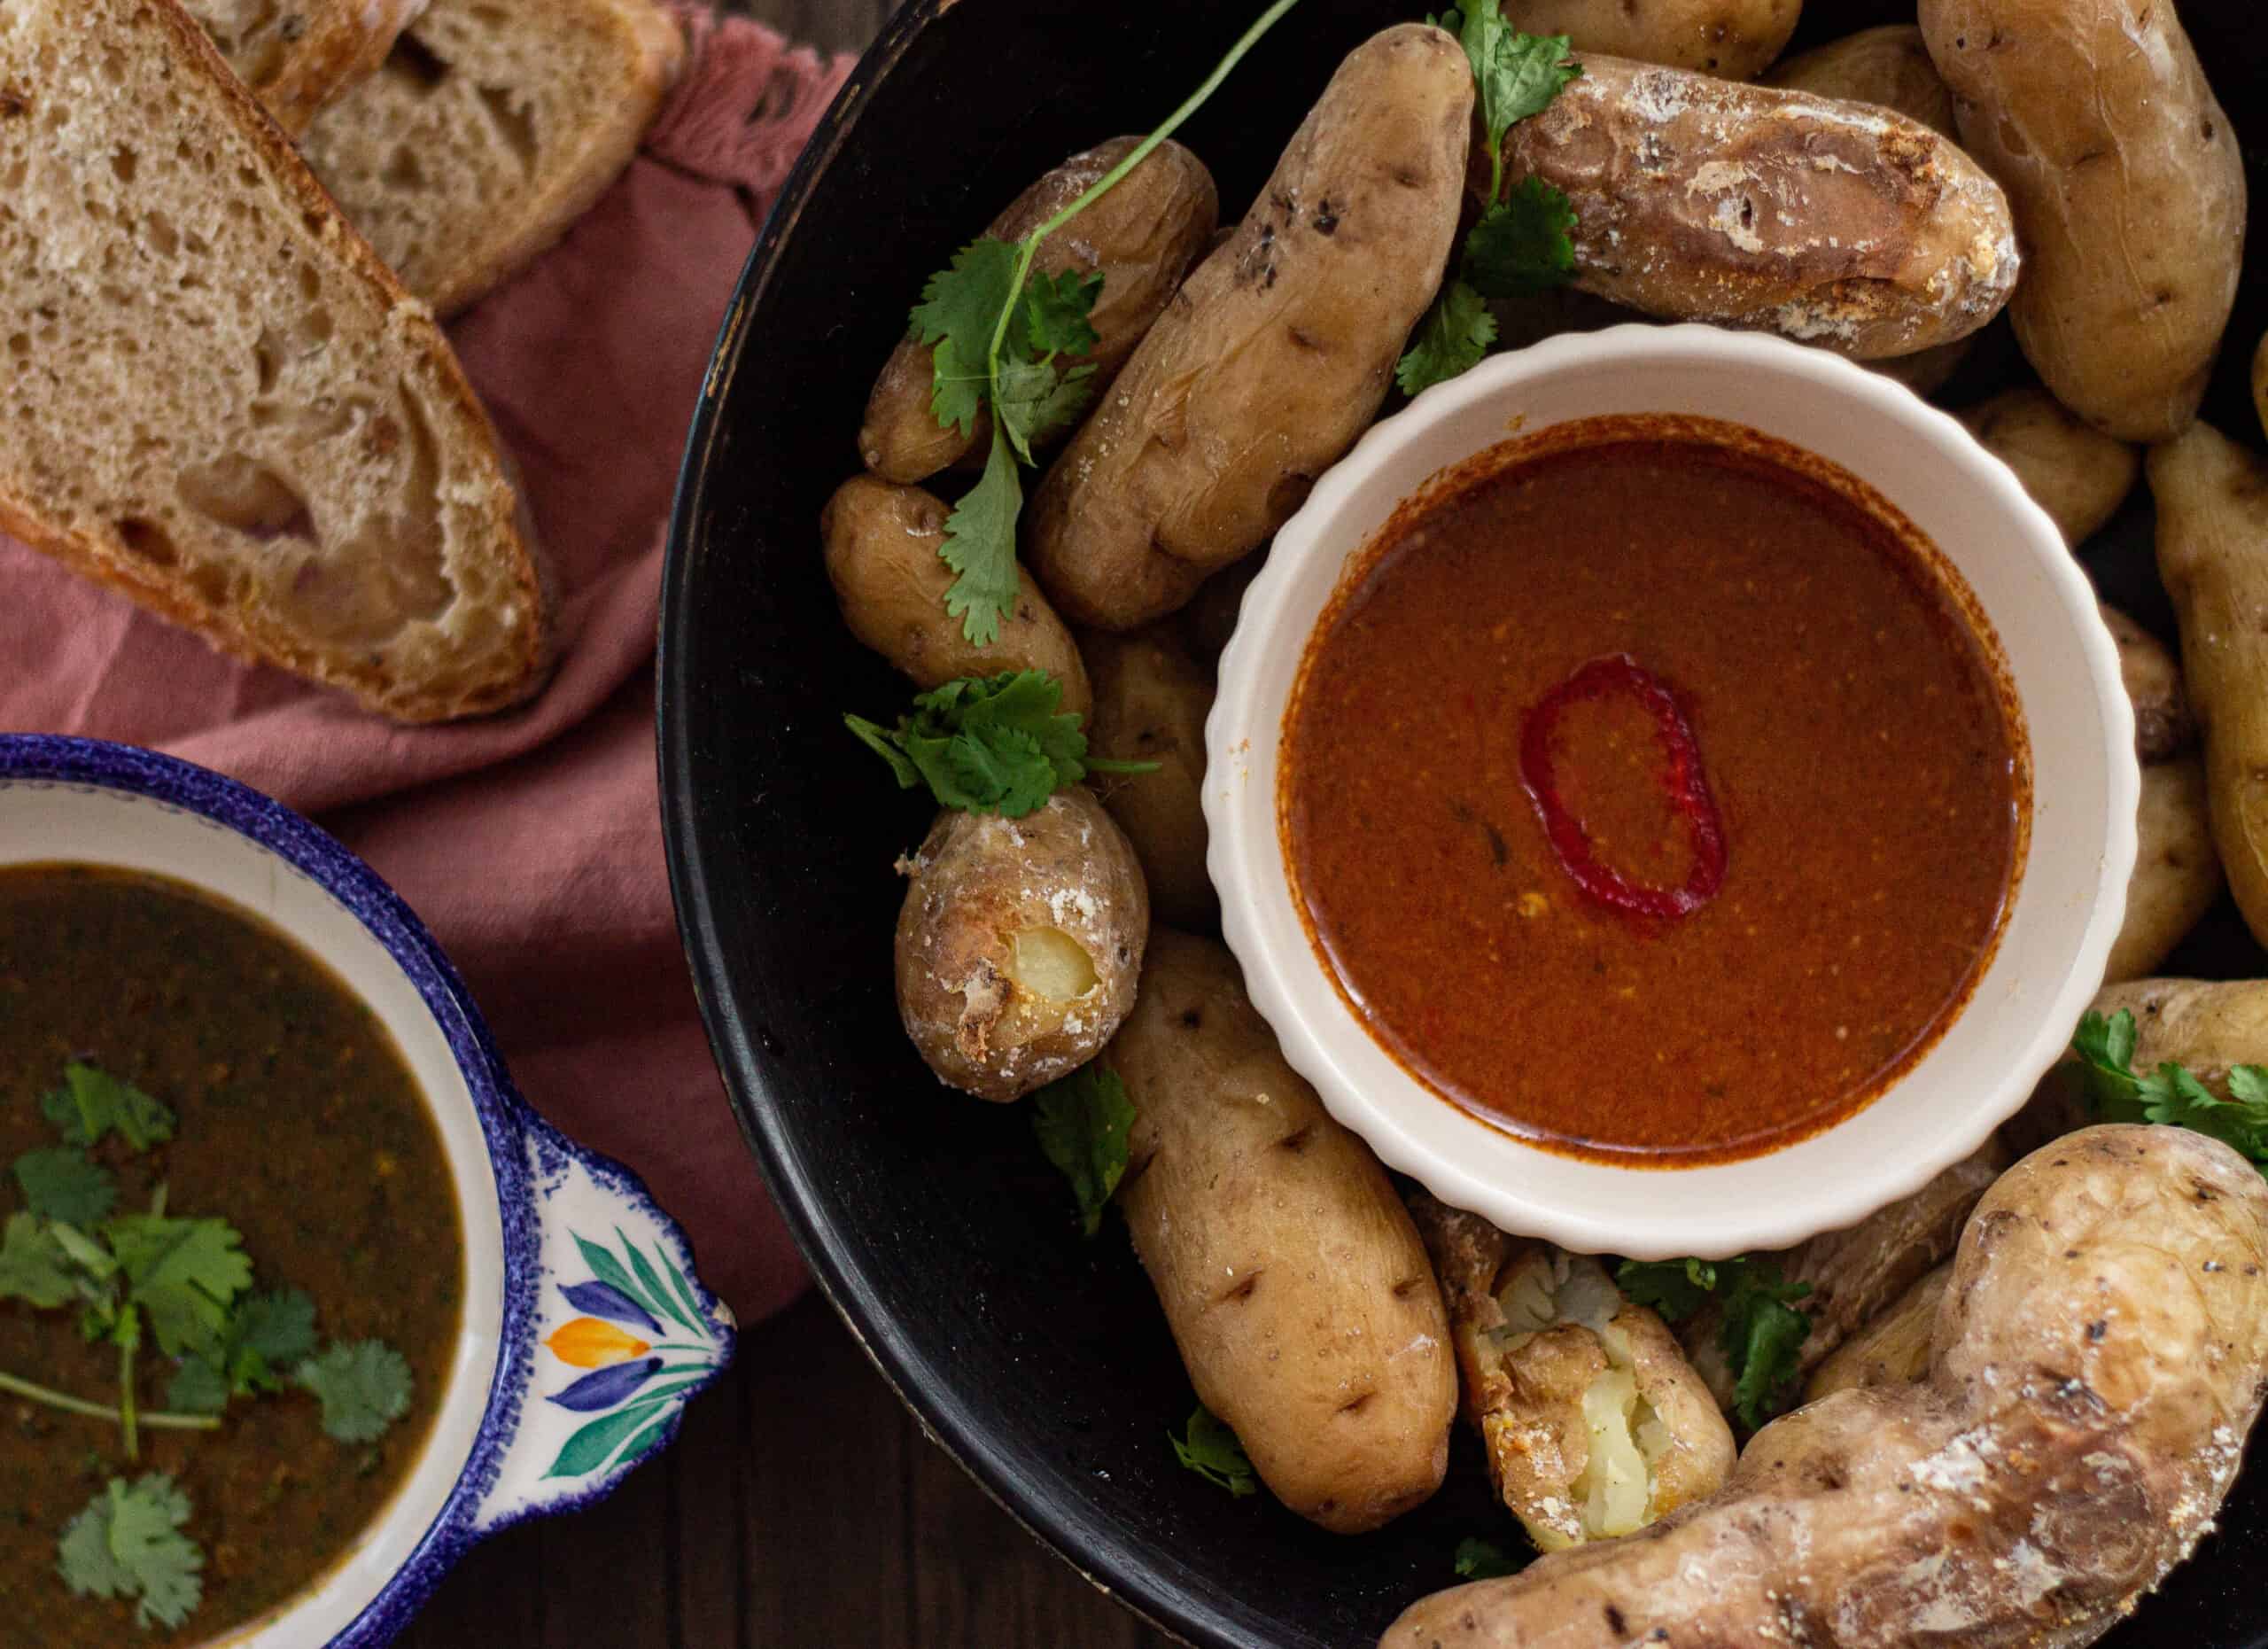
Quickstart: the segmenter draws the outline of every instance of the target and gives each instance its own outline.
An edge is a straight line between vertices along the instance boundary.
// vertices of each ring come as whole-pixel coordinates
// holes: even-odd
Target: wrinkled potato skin
[[[978,647],[965,639],[961,620],[947,614],[944,601],[955,575],[938,556],[949,509],[928,491],[859,476],[843,484],[827,505],[821,521],[827,570],[845,623],[857,638],[925,689],[963,676],[989,676],[1006,670],[1037,669],[1053,675],[1062,688],[1061,710],[1086,718],[1092,711],[1090,681],[1078,647],[1029,576],[1019,571],[1019,594],[992,646]]]
[[[2123,922],[2106,967],[2105,983],[2117,984],[2152,974],[2216,904],[2225,883],[2211,836],[2207,784],[2202,759],[2192,753],[2143,766],[2138,818],[2138,855]]]
[[[1036,249],[1032,269],[1042,276],[1103,274],[1104,285],[1089,319],[1099,341],[1082,361],[1093,366],[1097,394],[1106,388],[1164,307],[1216,228],[1218,204],[1215,183],[1203,163],[1183,145],[1168,139],[1113,189]],[[871,392],[858,443],[866,468],[888,480],[913,484],[953,464],[990,440],[990,417],[981,413],[969,434],[939,426],[932,413],[933,349],[909,338],[894,349]],[[1026,190],[988,227],[987,235],[1016,242],[1059,213],[1136,148],[1141,139],[1124,136],[1070,158]]]
[[[1131,843],[1144,874],[1155,918],[1175,926],[1201,930],[1214,925],[1219,906],[1206,864],[1208,830],[1201,801],[1206,760],[1205,724],[1216,693],[1211,677],[1188,657],[1169,631],[1157,627],[1122,637],[1100,631],[1085,638],[1096,699],[1088,746],[1092,756],[1119,760],[1155,762],[1156,771],[1134,774],[1095,774],[1092,786]]]
[[[1999,186],[1959,148],[1919,122],[1887,110],[1589,54],[1579,76],[1542,113],[1512,125],[1503,143],[1507,180],[1536,177],[1568,194],[1580,221],[1573,237],[1579,287],[1652,315],[1773,331],[1863,360],[1910,354],[1972,334],[1999,313],[2016,283],[2019,261],[2007,202]],[[1476,167],[1478,188],[1486,192],[1487,168]]]
[[[1471,137],[1474,81],[1461,46],[1441,29],[1414,24],[1386,29],[1348,56],[1297,133],[1233,237],[1193,272],[1039,488],[1029,514],[1026,559],[1060,612],[1076,625],[1128,630],[1179,609],[1209,573],[1257,548],[1298,509],[1317,478],[1366,429],[1384,400],[1405,340],[1439,288],[1456,233]]]
[[[1444,1591],[1409,1609],[1383,1637],[1384,1649],[1609,1649],[1656,1641],[1704,1649],[1798,1641],[1814,1649],[1910,1649],[1916,1642],[2067,1649],[2093,1642],[2194,1547],[2233,1479],[2268,1371],[2268,1182],[2225,1146],[2183,1129],[2132,1126],[2089,1129],[2020,1163],[1981,1202],[1962,1239],[1936,1324],[1930,1378],[1921,1385],[1844,1390],[1775,1421],[1751,1441],[1724,1491],[1627,1538],[1544,1557],[1517,1575]]]
[[[2136,718],[2136,755],[2144,765],[2167,760],[2192,748],[2198,735],[2182,682],[2179,664],[2170,649],[2126,614],[2103,603],[2099,610],[2117,649],[2122,679]]]
[[[1456,1346],[1463,1413],[1482,1439],[1492,1484],[1540,1551],[1559,1550],[1593,1539],[1579,1514],[1575,1485],[1587,1466],[1590,1444],[1582,1401],[1585,1389],[1608,1365],[1596,1335],[1579,1324],[1564,1323],[1508,1350],[1495,1336],[1507,1324],[1499,1295],[1514,1265],[1549,1261],[1552,1251],[1542,1242],[1511,1237],[1480,1217],[1418,1192],[1410,1205],[1441,1284]],[[1735,1446],[1725,1418],[1667,1328],[1651,1310],[1625,1302],[1610,1321],[1627,1336],[1639,1391],[1674,1441],[1650,1474],[1649,1520],[1716,1491],[1734,1465]]]
[[[1915,1384],[1927,1377],[1938,1309],[1952,1279],[1950,1262],[1925,1274],[1894,1303],[1868,1322],[1814,1370],[1804,1389],[1806,1404],[1847,1388]]]
[[[1751,80],[1776,58],[1798,21],[1802,0],[1650,0],[1639,6],[1624,0],[1506,0],[1502,14],[1517,29],[1534,35],[1567,35],[1575,51],[1611,54],[1738,81]]]
[[[896,985],[902,1022],[921,1056],[945,1084],[987,1100],[1009,1101],[1073,1071],[1102,1050],[1132,1007],[1148,926],[1148,901],[1130,844],[1091,793],[1076,787],[1054,794],[1045,806],[1021,819],[944,810],[917,853],[898,867],[911,878],[895,934]],[[1069,1000],[1052,1000],[1024,988],[1016,976],[1013,940],[1021,932],[1059,930],[1084,949],[1096,977],[1091,988]]]
[[[1963,144],[2009,193],[2027,267],[2009,309],[2023,352],[2055,398],[2089,423],[2122,439],[2150,443],[2177,435],[2194,416],[2233,300],[2241,261],[2246,208],[2245,176],[2235,137],[2171,4],[2160,0],[1920,0],[1919,21],[1934,61],[1953,94]]]
[[[1950,140],[1959,142],[1952,94],[1938,73],[1917,27],[1893,25],[1862,30],[1781,62],[1759,82],[1766,86],[1887,107],[1926,125]]]
[[[1371,1530],[1426,1499],[1442,1481],[1456,1400],[1456,1373],[1441,1296],[1410,1218],[1369,1147],[1330,1117],[1312,1089],[1283,1062],[1273,1035],[1247,998],[1234,959],[1223,945],[1161,928],[1152,933],[1136,1007],[1106,1055],[1136,1108],[1119,1202],[1199,1397],[1237,1433],[1263,1483],[1290,1509],[1338,1534]]]
[[[2179,619],[2184,682],[2203,744],[2213,838],[2235,901],[2255,936],[2268,942],[2268,632],[2260,620],[2268,609],[2268,465],[2201,423],[2176,440],[2151,451],[2147,470],[2157,508],[2156,546],[2159,572]]]
[[[1978,442],[2015,471],[2028,494],[2054,519],[2068,546],[2077,548],[2111,518],[2140,478],[2140,455],[2134,448],[2100,432],[2076,417],[2041,388],[2024,386],[2005,391],[1955,414]]]

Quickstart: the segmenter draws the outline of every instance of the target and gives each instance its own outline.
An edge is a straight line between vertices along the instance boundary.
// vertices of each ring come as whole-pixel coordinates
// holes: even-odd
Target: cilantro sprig
[[[1719,1341],[1736,1378],[1734,1411],[1745,1427],[1758,1429],[1783,1409],[1800,1373],[1799,1351],[1811,1329],[1810,1317],[1793,1303],[1811,1294],[1810,1284],[1787,1281],[1777,1264],[1747,1256],[1712,1262],[1689,1258],[1659,1262],[1622,1261],[1615,1280],[1627,1298],[1653,1309],[1668,1323],[1684,1322],[1713,1298],[1722,1309]]]
[[[1503,182],[1503,139],[1511,126],[1543,110],[1581,70],[1569,57],[1571,40],[1567,35],[1531,35],[1516,29],[1502,17],[1499,0],[1471,0],[1428,20],[1457,35],[1473,70],[1491,167],[1487,207],[1464,240],[1456,272],[1445,284],[1395,369],[1398,385],[1410,395],[1468,370],[1484,357],[1499,329],[1485,301],[1565,284],[1573,276],[1574,213],[1565,193],[1533,177],[1507,191]]]
[[[1092,1063],[1038,1090],[1034,1096],[1034,1127],[1045,1155],[1068,1178],[1079,1205],[1084,1233],[1091,1239],[1099,1233],[1104,1210],[1124,1174],[1129,1161],[1129,1136],[1136,1112],[1119,1076],[1099,1063]]]
[[[984,237],[962,248],[948,268],[931,276],[910,316],[916,338],[933,346],[932,413],[940,426],[974,434],[978,412],[990,408],[994,430],[983,476],[949,515],[939,554],[957,576],[945,598],[948,615],[961,618],[964,638],[975,646],[991,645],[1017,592],[1015,528],[1024,502],[1020,464],[1032,464],[1034,447],[1076,419],[1091,393],[1091,366],[1072,364],[1099,341],[1088,318],[1102,287],[1101,276],[1032,276],[1032,263],[1040,244],[1114,188],[1207,102],[1232,70],[1297,0],[1275,0],[1237,41],[1193,93],[1120,162],[1059,212],[1014,243]]]
[[[2132,1063],[2138,1039],[2132,1012],[2123,1008],[2109,1017],[2092,1009],[2082,1017],[2070,1046],[2079,1063],[2084,1093],[2091,1109],[2104,1121],[2182,1126],[2223,1141],[2268,1174],[2268,1068],[2249,1063],[2231,1067],[2225,1078],[2230,1099],[2220,1099],[2194,1073],[2178,1062],[2163,1062],[2148,1075],[2137,1075]]]
[[[1519,1572],[1524,1565],[1511,1557],[1495,1543],[1479,1537],[1468,1537],[1460,1541],[1454,1553],[1454,1572],[1462,1579],[1475,1581],[1504,1577]]]
[[[1258,1491],[1257,1474],[1234,1431],[1200,1403],[1191,1415],[1183,1435],[1167,1433],[1181,1465],[1237,1497],[1245,1497]]]
[[[180,1628],[201,1601],[205,1553],[181,1530],[191,1516],[191,1502],[167,1474],[149,1474],[131,1484],[114,1476],[67,1525],[58,1544],[58,1571],[75,1596],[136,1599],[137,1621],[144,1627]]]
[[[1154,771],[1157,763],[1091,759],[1078,715],[1060,712],[1061,686],[1048,672],[1023,669],[985,678],[962,677],[914,696],[913,712],[900,717],[894,730],[853,714],[843,718],[850,730],[890,765],[903,789],[927,787],[943,807],[1019,818],[1038,809],[1057,790],[1080,782],[1090,771],[1130,774]]]

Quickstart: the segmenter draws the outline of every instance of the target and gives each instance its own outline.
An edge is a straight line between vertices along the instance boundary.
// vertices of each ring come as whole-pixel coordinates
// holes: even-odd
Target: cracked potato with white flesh
[[[1506,0],[1503,14],[1514,27],[1531,35],[1567,35],[1576,51],[1609,53],[1736,81],[1750,80],[1774,61],[1786,43],[1800,16],[1802,0],[1648,0],[1642,5],[1628,0]]]
[[[1919,1385],[1844,1390],[1776,1420],[1751,1439],[1724,1490],[1625,1539],[1544,1557],[1517,1575],[1447,1590],[1409,1608],[1382,1637],[1383,1649],[1611,1649],[1651,1643],[1725,1647],[1792,1641],[1817,1649],[1907,1649],[1915,1644],[2081,1646],[2106,1632],[2195,1546],[2232,1482],[2268,1377],[2268,1181],[2228,1147],[2189,1131],[2153,1125],[2091,1128],[2034,1154],[2000,1178],[1969,1222],[1938,1318],[1930,1379]]]
[[[1443,1480],[1457,1382],[1441,1294],[1410,1216],[1370,1148],[1328,1115],[1313,1089],[1283,1061],[1273,1034],[1247,997],[1234,956],[1221,944],[1161,928],[1152,931],[1135,1007],[1105,1056],[1135,1107],[1125,1174],[1116,1196],[1200,1400],[1236,1433],[1262,1482],[1289,1508],[1336,1534],[1372,1530],[1429,1497]]]
[[[820,517],[826,566],[843,621],[853,635],[925,689],[966,676],[986,677],[1010,670],[1036,669],[1052,675],[1061,688],[1060,711],[1088,719],[1093,704],[1089,678],[1077,644],[1027,573],[1018,569],[1015,604],[1002,615],[996,641],[982,648],[966,639],[962,620],[947,612],[944,598],[957,576],[939,556],[950,509],[926,489],[882,481],[862,474],[846,482],[833,495]]]
[[[1190,658],[1169,629],[1161,626],[1125,636],[1093,632],[1083,642],[1091,663],[1095,704],[1088,737],[1091,758],[1157,765],[1149,772],[1095,777],[1097,794],[1128,836],[1142,867],[1154,916],[1169,924],[1200,930],[1216,925],[1219,906],[1206,864],[1208,829],[1201,802],[1206,758],[1205,724],[1216,695],[1212,679]]]
[[[2149,443],[2176,435],[2194,417],[2235,294],[2243,256],[2246,187],[2239,144],[2169,0],[1920,0],[1919,21],[1935,63],[1953,93],[1963,145],[2007,190],[2023,241],[2027,270],[2008,307],[2023,350],[2055,398],[2092,424],[2124,439]]]
[[[1920,122],[1884,108],[1725,81],[1607,56],[1584,55],[1581,72],[1542,113],[1511,126],[1503,145],[1507,180],[1537,179],[1567,195],[1578,220],[1572,232],[1576,285],[1654,315],[1773,331],[1862,360],[1915,353],[1974,333],[2000,311],[2016,284],[2019,260],[2007,200],[1998,184],[1954,144]]]
[[[1625,1300],[1599,1261],[1503,1233],[1478,1216],[1452,1209],[1420,1191],[1410,1203],[1445,1295],[1461,1372],[1464,1414],[1482,1438],[1492,1483],[1539,1550],[1547,1552],[1627,1534],[1720,1487],[1736,1458],[1732,1436],[1722,1415],[1658,1316]]]
[[[1009,1101],[1070,1073],[1102,1050],[1132,1007],[1148,926],[1148,898],[1130,843],[1090,791],[1076,787],[1055,793],[1041,809],[1018,819],[948,809],[941,813],[918,852],[898,867],[911,879],[897,923],[895,949],[897,996],[905,1029],[930,1069],[946,1084],[986,1100]]]
[[[1028,517],[1027,560],[1060,611],[1075,624],[1123,631],[1179,609],[1208,574],[1257,548],[1299,508],[1315,481],[1371,423],[1389,388],[1404,341],[1440,287],[1458,223],[1474,103],[1473,74],[1457,40],[1437,27],[1409,23],[1375,35],[1344,60],[1233,236],[1193,272],[1041,485]]]
[[[1103,287],[1088,318],[1099,341],[1077,363],[1094,367],[1094,390],[1102,392],[1165,307],[1214,233],[1219,207],[1214,181],[1200,159],[1169,138],[1075,221],[1038,244],[1032,268],[1037,276],[1102,275]],[[970,431],[940,426],[932,410],[934,348],[909,337],[889,355],[871,392],[858,440],[861,459],[878,477],[902,483],[919,482],[975,453],[981,458],[990,431],[990,414],[980,411]],[[1122,136],[1069,158],[1023,191],[987,229],[988,236],[1014,243],[1055,216],[1138,146],[1138,137]]]

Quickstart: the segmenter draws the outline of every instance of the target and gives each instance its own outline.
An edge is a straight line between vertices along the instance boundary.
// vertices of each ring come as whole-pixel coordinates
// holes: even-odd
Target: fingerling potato
[[[2126,614],[2104,603],[2099,610],[2117,649],[2123,685],[2132,704],[2136,721],[2136,754],[2143,764],[2164,761],[2191,748],[2196,742],[2196,727],[2190,712],[2179,666],[2170,649]]]
[[[1017,669],[1044,670],[1062,687],[1061,710],[1086,718],[1091,712],[1091,683],[1079,651],[1069,633],[1029,577],[1019,570],[1019,595],[991,646],[980,647],[966,640],[961,620],[947,613],[944,598],[956,576],[939,557],[949,508],[928,491],[860,476],[845,482],[831,498],[820,518],[827,569],[843,620],[855,636],[925,689],[965,676],[986,676]]]
[[[2148,766],[2142,768],[2136,867],[2129,888],[2124,921],[2109,956],[2104,981],[2113,984],[2152,974],[2215,905],[2225,882],[2211,837],[2207,784],[2202,759],[2192,753]]]
[[[2150,443],[2175,436],[2194,418],[2232,307],[2242,257],[2247,192],[2238,144],[2171,4],[2163,0],[1921,0],[1918,19],[1932,58],[1953,94],[1963,144],[2007,190],[2024,249],[2026,273],[2009,309],[2023,352],[2055,398],[2090,424],[2122,439]]]
[[[1095,393],[1100,394],[1157,317],[1214,233],[1218,214],[1217,192],[1208,170],[1191,151],[1169,138],[1076,220],[1039,243],[1032,264],[1035,275],[1102,275],[1105,281],[1089,320],[1099,340],[1081,362],[1094,366]],[[990,440],[990,418],[982,413],[969,433],[939,425],[931,410],[934,349],[909,337],[893,350],[870,394],[858,442],[866,467],[888,481],[918,482],[956,463]],[[990,237],[1017,242],[1074,201],[1139,145],[1139,137],[1123,136],[1071,157],[1024,191],[986,229]]]
[[[1089,751],[1099,758],[1157,764],[1153,772],[1096,775],[1096,792],[1127,836],[1142,868],[1157,919],[1184,928],[1205,929],[1217,918],[1217,901],[1206,864],[1208,832],[1201,798],[1206,761],[1205,723],[1214,699],[1214,683],[1168,633],[1155,628],[1123,636],[1097,631],[1085,639],[1096,695]]]
[[[1471,138],[1474,80],[1462,47],[1442,29],[1409,23],[1375,35],[1345,59],[1231,240],[1197,268],[1040,486],[1029,515],[1028,563],[1060,612],[1076,625],[1129,630],[1180,608],[1207,576],[1258,548],[1298,507],[1317,478],[1367,428],[1383,401],[1405,340],[1439,288],[1456,233]]]
[[[1568,195],[1579,221],[1572,235],[1577,285],[1652,315],[1777,332],[1861,359],[1910,354],[1974,333],[2000,310],[2016,284],[2019,261],[2007,202],[1998,184],[1957,147],[1920,122],[1884,109],[1588,54],[1582,71],[1544,111],[1510,128],[1503,151],[1509,180],[1538,179]]]
[[[1566,35],[1576,51],[1608,53],[1739,81],[1753,78],[1779,55],[1799,19],[1802,0],[1648,0],[1642,5],[1625,0],[1507,0],[1502,13],[1518,29],[1534,35]]]
[[[2213,839],[2236,903],[2255,936],[2268,940],[2268,632],[2260,620],[2268,609],[2268,464],[2201,423],[2178,439],[2152,450],[2147,464],[2157,507],[2156,545],[2159,571],[2179,621],[2184,683],[2202,742]]]
[[[1919,28],[1911,25],[1891,25],[1861,30],[1781,62],[1759,80],[1760,85],[1885,107],[1921,122],[1950,140],[1958,141],[1953,98],[1929,55]]]
[[[2030,495],[2054,520],[2068,546],[2079,547],[2114,516],[2139,478],[2141,460],[2136,449],[2083,422],[2041,388],[2023,386],[2004,391],[1955,415],[1981,444],[2014,471]]]
[[[1148,901],[1130,844],[1091,793],[1076,787],[1059,792],[1037,812],[1019,819],[944,810],[918,852],[898,867],[910,880],[895,934],[896,987],[902,1021],[916,1048],[942,1081],[983,1099],[1008,1101],[1071,1072],[1102,1050],[1131,1008],[1148,929]]]
[[[1836,1391],[1860,1387],[1906,1385],[1920,1381],[1927,1377],[1936,1319],[1953,1272],[1949,1261],[1922,1276],[1898,1301],[1868,1322],[1815,1369],[1805,1388],[1805,1402],[1814,1402]]]
[[[2185,1065],[2218,1098],[2228,1099],[2227,1076],[2234,1064],[2268,1063],[2268,981],[2216,982],[2152,976],[2104,986],[2090,1007],[2109,1019],[2123,1011],[2132,1015],[2137,1040],[2130,1065],[2138,1072],[2152,1071],[2167,1061]],[[2002,1138],[2016,1150],[2030,1150],[2085,1127],[2093,1120],[2076,1059],[2068,1055],[2045,1073],[2023,1110],[2001,1127]]]
[[[1409,1216],[1370,1148],[1331,1117],[1311,1088],[1282,1060],[1273,1035],[1247,998],[1234,959],[1223,945],[1161,928],[1152,933],[1135,1007],[1105,1057],[1123,1083],[1136,1112],[1118,1200],[1200,1399],[1236,1432],[1262,1481],[1287,1507],[1334,1533],[1375,1528],[1431,1497],[1444,1474],[1457,1388],[1441,1296]]]

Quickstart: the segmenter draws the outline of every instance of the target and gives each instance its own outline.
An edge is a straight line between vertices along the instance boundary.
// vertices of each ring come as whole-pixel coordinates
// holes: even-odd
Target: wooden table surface
[[[1161,1649],[1169,1642],[1099,1595],[1016,1527],[919,1430],[828,1307],[812,1295],[781,1317],[744,1332],[735,1368],[691,1405],[676,1446],[587,1513],[524,1524],[474,1550],[400,1640],[403,1649]],[[889,0],[741,0],[743,8],[795,37],[834,51],[862,49],[892,8]]]

